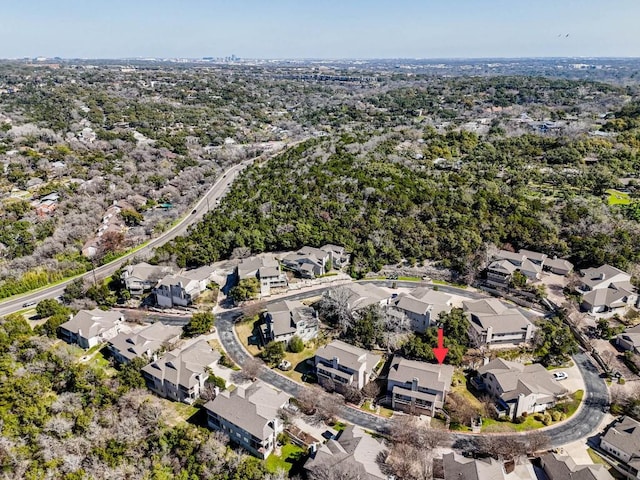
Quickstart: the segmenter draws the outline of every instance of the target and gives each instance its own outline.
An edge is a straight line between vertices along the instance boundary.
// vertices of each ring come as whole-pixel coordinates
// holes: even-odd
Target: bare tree
[[[333,324],[343,332],[347,330],[352,325],[354,321],[353,313],[350,307],[349,300],[351,293],[345,287],[338,287],[325,292],[319,304],[319,311],[323,318],[328,322]]]
[[[310,480],[364,480],[369,477],[364,468],[358,468],[358,464],[343,461],[339,463],[325,463],[317,465],[310,469],[309,476]]]
[[[321,393],[317,406],[317,410],[316,414],[318,418],[328,424],[334,424],[340,411],[340,408],[344,401],[341,397],[336,394],[330,394],[323,392]]]
[[[527,434],[526,438],[527,442],[527,454],[532,455],[538,452],[548,450],[551,444],[550,439],[544,432],[538,431],[534,431]]]
[[[521,456],[526,455],[529,449],[525,437],[507,436],[478,437],[478,451],[485,453],[493,457],[503,461],[509,461],[514,460]]]
[[[300,388],[296,397],[296,399],[303,413],[307,415],[311,415],[315,413],[321,396],[324,392],[320,388],[316,386],[310,386],[312,387]]]
[[[242,307],[241,310],[244,318],[252,318],[257,316],[261,313],[266,309],[265,303],[262,301],[256,301],[254,302],[245,302]]]
[[[241,370],[235,374],[240,380],[245,381],[255,381],[263,367],[263,362],[255,357],[251,357],[244,362]]]

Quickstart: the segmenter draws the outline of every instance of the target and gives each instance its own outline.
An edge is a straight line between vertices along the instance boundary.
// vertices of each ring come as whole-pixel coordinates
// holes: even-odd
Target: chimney
[[[336,369],[338,368],[339,360],[337,356],[332,358],[332,368]]]
[[[418,378],[414,377],[412,380],[412,388],[411,386],[412,391],[417,391],[418,385]]]
[[[603,272],[599,274],[598,279],[603,280],[604,280],[606,276],[604,272]]]

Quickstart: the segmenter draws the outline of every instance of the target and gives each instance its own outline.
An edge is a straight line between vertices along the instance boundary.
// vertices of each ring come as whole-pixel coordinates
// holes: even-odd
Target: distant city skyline
[[[240,2],[193,0],[182,1],[150,0],[97,2],[28,0],[3,4],[0,34],[0,58],[49,57],[80,58],[191,58],[236,56],[242,58],[289,59],[460,58],[590,57],[640,57],[640,31],[636,26],[640,13],[640,2],[636,0],[616,0],[609,2],[590,0],[539,0],[535,2],[456,0],[450,2],[423,0],[368,0],[307,2],[290,0],[245,0]]]

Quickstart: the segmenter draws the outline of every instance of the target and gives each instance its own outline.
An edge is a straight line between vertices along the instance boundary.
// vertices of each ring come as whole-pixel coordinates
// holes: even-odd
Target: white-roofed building
[[[87,349],[112,338],[118,334],[121,325],[124,321],[124,317],[121,311],[104,311],[96,308],[92,310],[81,310],[68,321],[59,326],[59,334],[62,339],[68,343],[76,343],[82,348]]]

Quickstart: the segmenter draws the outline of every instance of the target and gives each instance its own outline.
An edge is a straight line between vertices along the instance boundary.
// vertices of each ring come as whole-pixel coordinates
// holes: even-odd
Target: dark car
[[[197,209],[195,209],[190,213],[195,214],[197,213]]]
[[[28,301],[30,302],[26,302],[22,305],[24,309],[25,308],[35,305],[36,305],[37,302],[33,301]]]

